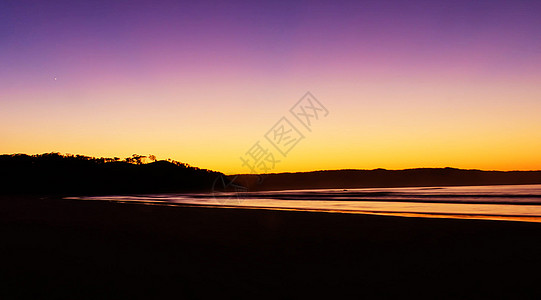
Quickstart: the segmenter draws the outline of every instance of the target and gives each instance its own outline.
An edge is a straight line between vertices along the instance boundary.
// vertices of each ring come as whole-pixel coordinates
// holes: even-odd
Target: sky
[[[56,152],[106,157],[155,154],[160,159],[171,158],[198,167],[221,171],[227,174],[258,172],[288,172],[330,169],[397,169],[423,167],[450,167],[490,170],[541,170],[541,1],[294,1],[58,1],[2,0],[0,4],[0,153],[36,153]],[[283,132],[296,133],[299,138],[280,153],[287,140],[277,141],[276,131],[284,118],[290,127],[281,127]],[[310,108],[303,96],[309,91],[314,114],[301,116],[293,107]]]

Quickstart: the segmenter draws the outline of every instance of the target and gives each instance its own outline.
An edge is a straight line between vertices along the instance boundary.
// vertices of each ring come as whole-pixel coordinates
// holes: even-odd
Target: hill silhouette
[[[495,171],[467,170],[452,168],[418,168],[416,169],[394,170],[377,169],[373,170],[334,170],[294,173],[278,173],[261,175],[245,174],[230,176],[228,178],[238,184],[246,187],[251,191],[306,189],[326,189],[333,188],[337,189],[354,188],[410,187],[454,186],[537,184],[541,184],[541,171]]]
[[[38,155],[15,154],[11,155],[0,155],[0,194],[75,195],[141,193],[174,192],[209,191],[213,182],[221,173],[193,167],[186,164],[171,160],[158,160],[153,156],[134,155],[123,160],[116,158],[98,158],[81,155],[65,155],[58,153],[47,153]]]
[[[541,171],[493,171],[467,170],[452,168],[424,168],[400,170],[377,169],[373,170],[332,170],[292,173],[279,173],[258,175],[246,174],[227,176],[219,172],[193,167],[187,164],[172,160],[157,160],[152,154],[148,157],[135,154],[125,159],[116,158],[98,158],[86,156],[55,153],[47,153],[36,155],[17,154],[0,155],[0,194],[37,195],[83,195],[185,192],[238,191],[259,191],[305,189],[329,189],[400,187],[413,187],[536,184],[541,184]]]

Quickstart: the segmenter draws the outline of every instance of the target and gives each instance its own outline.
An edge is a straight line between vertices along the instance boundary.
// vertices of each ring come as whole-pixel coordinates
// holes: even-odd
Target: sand
[[[541,265],[541,224],[524,222],[417,218],[331,213],[214,208],[150,206],[136,204],[50,199],[2,197],[0,201],[0,232],[2,239],[0,246],[0,298],[30,297],[85,298],[108,298],[131,297],[191,299],[213,298],[228,299],[281,299],[327,296],[335,298],[392,297],[462,298],[497,297],[532,298],[541,294],[538,275]]]

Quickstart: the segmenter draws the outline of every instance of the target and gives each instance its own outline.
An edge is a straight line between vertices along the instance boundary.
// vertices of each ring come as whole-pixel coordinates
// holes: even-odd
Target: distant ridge
[[[278,173],[259,175],[248,174],[234,175],[227,177],[236,183],[245,186],[251,191],[306,189],[325,189],[334,188],[338,189],[355,188],[410,187],[457,186],[537,184],[541,184],[541,171],[494,171],[468,170],[446,167],[448,168],[422,168],[398,170],[375,169],[371,170],[356,170],[352,169],[340,170],[330,170],[294,173]]]
[[[457,186],[541,184],[541,171],[493,171],[467,170],[452,168],[422,168],[399,170],[376,169],[372,170],[329,170],[293,173],[278,173],[258,175],[250,174],[233,175],[227,176],[219,172],[197,168],[184,163],[171,160],[158,160],[153,156],[134,155],[124,159],[116,158],[97,158],[88,156],[53,153],[46,153],[37,155],[15,154],[0,155],[0,194],[17,195],[89,195],[112,194],[132,194],[186,192],[242,191],[260,191],[306,189],[337,189],[360,188]]]

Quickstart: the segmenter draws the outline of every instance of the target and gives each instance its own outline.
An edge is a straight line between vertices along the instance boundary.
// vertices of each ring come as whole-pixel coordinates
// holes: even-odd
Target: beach
[[[237,208],[150,205],[96,201],[84,201],[49,198],[3,196],[0,200],[0,224],[1,298],[42,297],[66,298],[173,297],[183,299],[200,299],[214,297],[225,299],[252,298],[274,298],[283,299],[316,296],[370,298],[400,297],[461,298],[495,297],[534,298],[541,294],[536,275],[541,266],[541,224],[528,222],[403,217],[340,213],[291,211]]]

